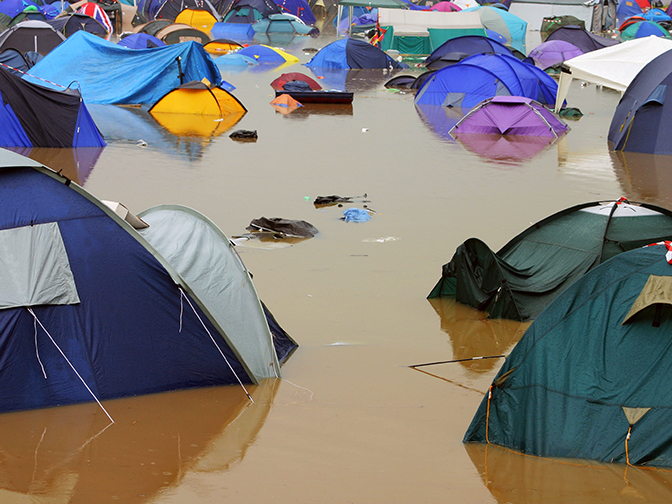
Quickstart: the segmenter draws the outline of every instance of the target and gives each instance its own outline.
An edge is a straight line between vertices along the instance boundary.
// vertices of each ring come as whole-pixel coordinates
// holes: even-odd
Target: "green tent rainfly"
[[[580,458],[619,463],[672,467],[672,438],[668,435],[672,411],[672,380],[669,370],[672,366],[672,266],[672,245],[668,242],[624,252],[589,272],[560,295],[532,324],[506,360],[481,404],[465,435],[464,442],[485,442],[504,446],[526,453],[541,456]]]
[[[593,202],[575,206],[557,213],[535,224],[515,237],[496,253],[479,239],[471,238],[458,247],[451,261],[442,267],[442,276],[428,297],[455,297],[458,302],[489,312],[490,317],[527,321],[533,319],[566,288],[591,269],[619,253],[672,237],[672,212],[660,207],[641,203],[631,203],[623,198],[615,202]]]

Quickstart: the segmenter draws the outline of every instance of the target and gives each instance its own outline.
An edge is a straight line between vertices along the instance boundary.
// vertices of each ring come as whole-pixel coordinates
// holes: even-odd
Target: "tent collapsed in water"
[[[140,220],[121,205],[102,202],[63,176],[31,160],[0,149],[0,195],[4,209],[0,214],[0,244],[4,252],[0,272],[3,287],[0,297],[0,411],[23,410],[203,386],[252,383],[281,374],[279,364],[297,345],[281,330],[259,300],[250,275],[225,235],[209,220],[197,212],[183,207],[165,207],[148,210]]]
[[[619,253],[651,243],[672,238],[672,212],[663,208],[641,203],[632,203],[622,198],[615,202],[593,202],[574,206],[550,216],[517,235],[496,253],[478,238],[471,238],[458,247],[451,261],[442,267],[442,276],[428,297],[454,296],[458,302],[489,312],[490,317],[526,321],[533,319],[556,297],[586,272]]]
[[[668,433],[672,393],[669,370],[672,365],[672,348],[669,337],[672,326],[672,266],[669,262],[672,246],[669,242],[626,252],[613,258],[582,277],[554,301],[529,327],[498,373],[465,434],[464,441],[496,444],[537,456],[580,458],[635,465],[672,467],[672,442]]]

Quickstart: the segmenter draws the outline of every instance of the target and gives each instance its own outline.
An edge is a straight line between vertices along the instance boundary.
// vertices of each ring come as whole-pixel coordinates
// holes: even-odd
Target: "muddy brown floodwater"
[[[117,423],[110,425],[96,403],[0,415],[0,503],[260,503],[291,504],[526,503],[671,502],[671,473],[615,465],[528,457],[494,446],[462,445],[463,434],[502,360],[494,359],[410,369],[413,363],[508,353],[528,325],[484,318],[483,314],[448,300],[429,302],[426,297],[457,246],[469,237],[480,237],[496,250],[527,226],[557,211],[579,203],[622,197],[672,207],[671,164],[667,157],[615,155],[607,149],[607,129],[619,97],[615,92],[574,81],[568,97],[568,105],[580,108],[585,116],[570,123],[571,131],[554,144],[459,144],[446,136],[448,118],[415,109],[412,94],[387,90],[383,85],[391,75],[382,71],[351,72],[345,85],[356,94],[352,107],[307,107],[286,115],[273,110],[271,81],[285,71],[311,71],[299,64],[290,67],[224,72],[224,78],[238,88],[233,92],[249,110],[237,123],[214,129],[208,138],[174,135],[141,110],[91,106],[92,111],[109,144],[101,153],[80,154],[78,180],[98,198],[122,202],[135,213],[159,204],[185,204],[207,215],[229,236],[241,234],[252,219],[264,216],[307,220],[321,232],[314,238],[281,247],[272,241],[237,247],[264,302],[300,346],[283,368],[283,378],[251,388],[256,403],[249,404],[239,387],[219,387],[108,401],[104,404]],[[31,155],[50,167],[72,169],[76,160],[70,152],[36,151]],[[344,208],[365,204],[376,212],[366,224],[340,221]],[[311,55],[302,48],[324,46],[329,40],[319,38],[287,43],[284,47],[306,63]],[[314,197],[330,195],[367,196],[343,207],[314,207]],[[238,143],[227,136],[234,129],[258,130],[257,142]]]

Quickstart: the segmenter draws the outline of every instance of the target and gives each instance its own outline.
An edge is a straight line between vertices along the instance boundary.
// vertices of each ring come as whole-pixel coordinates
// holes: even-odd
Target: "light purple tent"
[[[528,57],[532,59],[537,67],[544,69],[548,68],[580,55],[584,54],[583,51],[573,44],[563,40],[549,40],[539,45],[529,53]]]
[[[568,127],[557,115],[540,103],[532,99],[518,96],[497,96],[484,100],[475,106],[456,124],[450,132],[452,136],[464,134],[490,134],[547,137],[556,138],[566,132]]]

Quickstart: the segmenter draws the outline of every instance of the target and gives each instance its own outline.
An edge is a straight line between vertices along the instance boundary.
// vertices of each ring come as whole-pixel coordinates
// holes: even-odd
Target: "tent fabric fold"
[[[430,293],[428,298],[448,296],[455,297],[457,301],[488,312],[491,318],[504,318],[523,321],[534,319],[559,294],[591,269],[621,252],[659,241],[665,236],[672,236],[672,212],[659,207],[619,200],[618,202],[593,202],[575,206],[548,217],[519,234],[497,252],[492,251],[482,240],[471,238],[458,247],[451,261],[442,267],[442,276]]]

